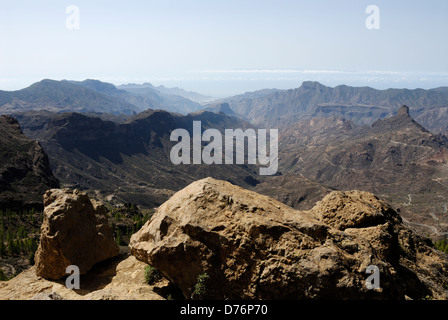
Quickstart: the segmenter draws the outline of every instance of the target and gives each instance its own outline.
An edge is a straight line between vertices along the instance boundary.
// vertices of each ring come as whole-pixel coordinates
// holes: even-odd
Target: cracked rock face
[[[68,265],[78,265],[81,275],[85,273],[96,263],[118,255],[119,249],[114,240],[112,231],[108,225],[105,206],[89,198],[87,194],[77,190],[63,189],[53,189],[47,191],[44,196],[44,218],[41,228],[41,234],[40,243],[35,258],[37,275],[47,279],[56,280],[67,276],[66,269]]]
[[[160,207],[151,219],[131,238],[130,245],[131,253],[138,259],[153,265],[182,290],[185,298],[235,299],[404,299],[408,297],[417,299],[428,296],[448,299],[448,256],[434,249],[431,243],[403,225],[398,214],[370,193],[357,191],[345,192],[332,192],[308,211],[297,211],[275,200],[241,188],[224,181],[207,178],[193,183],[177,193]],[[380,273],[379,289],[369,290],[366,285],[366,268],[371,265],[377,266]],[[205,286],[206,290],[199,295],[195,290],[199,275],[205,274],[209,276]]]

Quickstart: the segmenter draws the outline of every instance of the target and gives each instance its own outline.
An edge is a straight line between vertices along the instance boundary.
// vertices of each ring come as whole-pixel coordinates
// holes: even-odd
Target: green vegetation
[[[204,274],[200,274],[197,278],[197,282],[195,286],[195,289],[193,294],[197,295],[201,298],[203,298],[206,296],[208,289],[208,282],[210,277],[209,276],[207,273],[202,273]]]
[[[34,264],[34,257],[38,246],[40,235],[40,229],[43,217],[43,213],[34,209],[13,210],[9,209],[0,209],[0,279],[9,279],[16,275],[10,274],[6,274],[5,267],[8,265],[14,265],[18,273],[28,266]],[[118,208],[114,207],[109,209],[108,216],[117,244],[121,246],[128,246],[131,235],[140,229],[143,225],[153,214],[155,210],[141,210],[136,205],[128,203]],[[18,259],[22,261],[19,266],[17,264]]]
[[[0,210],[0,257],[26,255],[31,256],[37,249],[40,230],[40,226],[42,218],[42,213],[33,209],[29,210],[15,211],[8,209],[4,210]]]
[[[120,229],[117,229],[115,233],[115,240],[118,246],[120,246],[125,245],[125,244],[122,237],[122,233]]]
[[[9,280],[9,277],[4,273],[3,269],[0,268],[0,281],[5,281]]]
[[[145,282],[150,285],[151,285],[158,281],[162,279],[162,276],[158,270],[152,266],[151,265],[147,265],[144,270],[144,272]]]
[[[135,204],[127,203],[120,207],[109,207],[109,219],[111,227],[113,231],[116,243],[120,246],[124,246],[129,244],[130,237],[141,228],[152,215],[154,212],[154,210],[142,210],[138,208]]]
[[[18,260],[27,261],[29,266],[34,264],[34,256],[38,246],[40,234],[40,227],[42,219],[42,213],[33,209],[14,210],[8,209],[0,209],[0,281],[8,280],[16,275],[14,274],[8,274],[1,268],[10,265],[14,265],[17,273],[26,267],[26,262],[19,265],[16,264]]]
[[[435,241],[434,244],[437,249],[443,252],[448,253],[448,242],[446,238],[442,239],[438,241]]]

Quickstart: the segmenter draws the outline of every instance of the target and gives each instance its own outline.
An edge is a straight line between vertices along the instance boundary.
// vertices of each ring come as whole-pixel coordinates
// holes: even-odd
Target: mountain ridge
[[[124,90],[112,84],[93,79],[87,79],[83,81],[43,79],[23,89],[12,91],[0,91],[0,112],[6,114],[21,112],[45,110],[56,112],[67,112],[67,111],[88,113],[86,112],[109,113],[116,115],[134,115],[147,109],[164,109],[168,111],[184,113],[184,114],[201,109],[201,104],[184,97],[170,93],[167,89],[165,93],[154,89],[149,92],[134,92],[128,90]]]
[[[60,81],[45,79],[35,83],[24,89],[8,92],[0,91],[0,112],[5,113],[10,113],[22,111],[41,110],[58,111],[70,111],[85,112],[90,111],[112,113],[120,113],[131,114],[134,112],[141,111],[131,104],[126,102],[103,94],[65,80]]]
[[[322,119],[314,119],[297,124],[284,132],[279,153],[279,167],[285,178],[289,175],[300,176],[338,190],[358,189],[374,193],[400,210],[406,218],[423,232],[429,232],[437,236],[448,234],[448,218],[443,213],[446,189],[444,186],[447,175],[448,151],[448,140],[445,136],[433,134],[422,126],[409,115],[407,107],[402,107],[396,115],[375,121],[371,126],[357,126],[340,120]],[[276,190],[283,197],[291,197],[289,190]],[[426,212],[432,212],[433,216]]]
[[[170,94],[180,96],[201,104],[205,104],[210,101],[214,100],[212,97],[204,95],[200,93],[192,91],[188,91],[178,87],[174,87],[170,88],[163,85],[155,86],[150,83],[146,82],[141,84],[130,83],[121,85],[116,88],[125,90],[128,89],[135,89],[149,87],[162,93]]]
[[[317,117],[338,117],[353,121],[357,123],[371,125],[374,121],[393,115],[396,109],[404,104],[409,106],[412,115],[426,127],[432,130],[441,130],[440,125],[432,126],[433,122],[429,121],[429,111],[448,105],[448,88],[439,88],[426,90],[422,89],[392,89],[380,90],[369,87],[352,87],[345,85],[341,85],[334,87],[329,87],[315,81],[304,81],[300,87],[293,89],[277,91],[261,97],[232,101],[232,99],[225,99],[221,102],[227,102],[232,110],[240,116],[258,126],[283,128],[296,122]],[[448,119],[448,113],[443,113],[444,119]]]
[[[47,189],[59,187],[59,182],[54,176],[51,170],[48,156],[39,143],[35,140],[30,139],[24,135],[17,120],[11,117],[2,115],[0,118],[0,208],[16,210],[26,208],[34,208],[39,210],[43,208],[43,195]]]
[[[176,142],[170,140],[170,135],[173,130],[180,128],[186,129],[192,136],[193,128],[193,121],[201,121],[203,130],[210,128],[222,130],[229,128],[248,128],[249,124],[232,117],[207,111],[186,115],[176,114],[163,110],[146,110],[123,123],[119,123],[77,113],[70,113],[41,115],[42,119],[36,120],[44,125],[35,126],[35,114],[23,114],[18,117],[26,133],[41,142],[50,158],[54,172],[64,186],[95,190],[106,196],[110,195],[125,202],[138,203],[146,207],[156,206],[165,200],[176,190],[199,178],[209,175],[248,187],[256,184],[259,178],[254,166],[238,165],[173,165],[170,159],[170,151]],[[153,194],[144,197],[143,194]]]

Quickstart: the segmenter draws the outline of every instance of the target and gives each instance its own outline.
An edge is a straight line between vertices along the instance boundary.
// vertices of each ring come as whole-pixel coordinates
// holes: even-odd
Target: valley
[[[3,0],[1,8],[0,93],[0,299],[13,302],[6,310],[17,310],[17,300],[142,300],[144,308],[128,308],[115,301],[97,309],[100,313],[137,310],[174,319],[184,315],[253,315],[258,305],[263,316],[278,319],[309,314],[302,307],[309,304],[312,314],[346,317],[360,301],[370,313],[379,311],[391,318],[402,318],[406,311],[415,316],[410,303],[422,310],[423,301],[448,300],[448,46],[447,1],[381,1],[371,4],[354,1],[135,1],[77,1],[73,3],[47,0],[27,2]],[[393,316],[389,308],[378,309],[378,300],[400,301]],[[44,301],[19,310],[35,315],[39,306],[51,310]],[[85,315],[85,308],[76,308]]]
[[[79,82],[45,80],[24,90],[0,94],[1,100],[0,111],[9,117],[3,117],[1,131],[13,124],[17,133],[23,134],[22,140],[16,142],[10,134],[2,133],[2,150],[11,145],[39,144],[45,152],[41,157],[46,164],[23,167],[25,171],[37,167],[40,181],[49,181],[44,186],[22,183],[20,188],[6,187],[7,175],[3,173],[1,198],[23,199],[34,193],[35,205],[41,209],[42,194],[46,189],[58,187],[84,190],[108,206],[115,236],[125,237],[123,244],[127,244],[132,233],[137,231],[136,221],[143,218],[143,212],[152,212],[168,200],[178,191],[197,180],[209,177],[225,181],[273,198],[297,210],[310,210],[323,197],[336,190],[346,191],[359,190],[371,192],[389,204],[402,216],[404,223],[422,235],[437,241],[448,235],[448,214],[446,209],[448,193],[448,139],[442,134],[446,131],[448,95],[444,90],[377,90],[344,86],[330,88],[317,83],[306,82],[294,90],[268,90],[219,100],[206,105],[190,100],[181,113],[172,111],[180,108],[163,107],[168,100],[169,90],[162,94],[166,102],[151,103],[145,90],[151,90],[154,99],[155,87],[133,85],[117,87],[94,80]],[[192,138],[195,133],[194,122],[201,123],[201,134],[210,128],[222,133],[227,129],[278,129],[278,172],[274,175],[259,175],[262,165],[246,160],[237,164],[221,161],[214,164],[173,163],[170,154],[178,142],[170,138],[175,129],[185,130]],[[126,223],[119,222],[116,212],[125,205],[138,207],[139,212],[126,215]],[[2,167],[12,171],[11,166],[4,157]],[[14,263],[7,262],[9,271],[14,269]],[[10,206],[12,202],[7,202],[3,208]],[[181,98],[173,98],[181,104]],[[202,149],[208,145],[202,141]],[[245,144],[245,152],[251,144]]]

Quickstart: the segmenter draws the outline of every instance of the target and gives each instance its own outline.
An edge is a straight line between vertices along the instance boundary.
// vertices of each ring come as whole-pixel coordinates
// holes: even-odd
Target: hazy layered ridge
[[[228,102],[231,109],[237,114],[258,126],[262,126],[283,128],[302,120],[308,120],[315,117],[341,117],[347,120],[351,120],[359,124],[370,124],[379,119],[394,115],[399,107],[404,104],[410,107],[412,116],[428,129],[439,132],[447,129],[446,121],[448,117],[447,109],[448,103],[448,88],[444,87],[430,90],[416,89],[417,90],[399,89],[378,90],[368,87],[353,87],[342,85],[333,88],[325,86],[317,82],[304,82],[299,88],[287,90],[275,90],[270,93],[261,91],[259,96],[243,95],[236,98],[225,99],[221,102]]]
[[[167,110],[174,112],[186,113],[199,110],[201,109],[201,104],[184,97],[171,93],[167,89],[163,92],[153,87],[144,87],[144,91],[123,90],[119,89],[112,84],[90,79],[83,81],[70,81],[66,80],[60,81],[45,79],[21,90],[11,91],[0,91],[0,112],[7,114],[15,112],[24,112],[34,110],[46,110],[56,112],[87,112],[108,113],[118,115],[134,115],[149,108],[155,109],[156,108]]]

